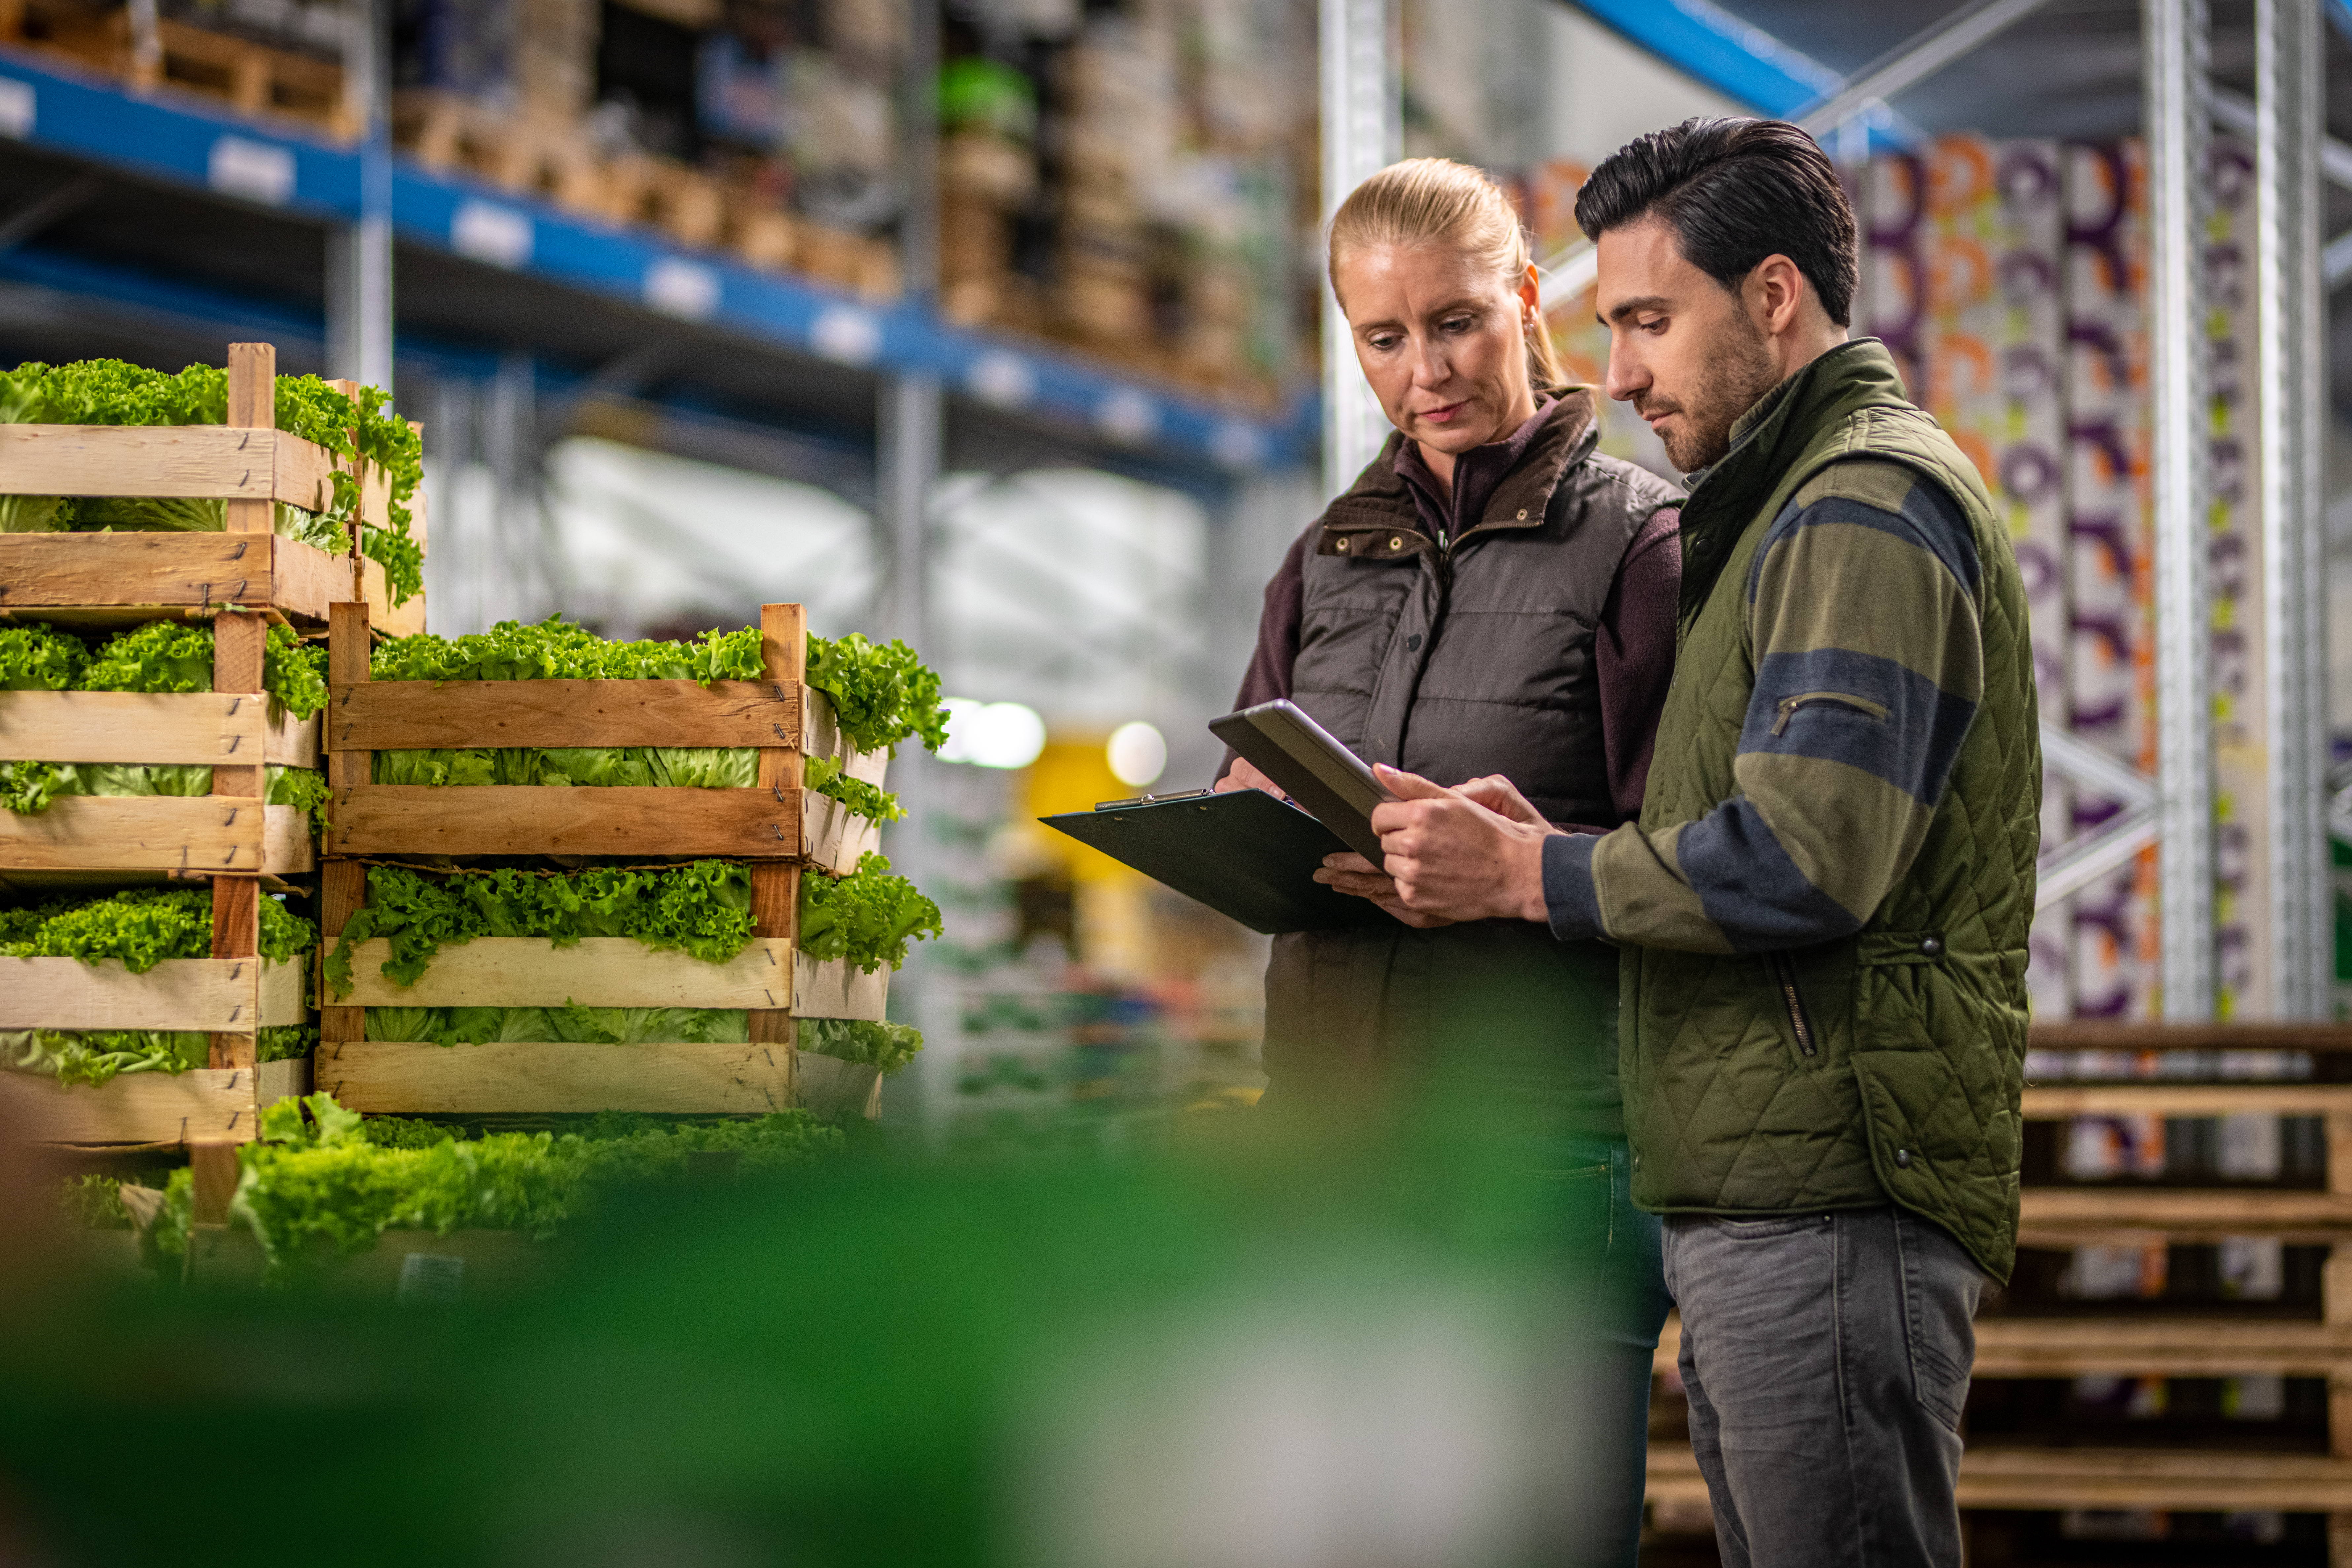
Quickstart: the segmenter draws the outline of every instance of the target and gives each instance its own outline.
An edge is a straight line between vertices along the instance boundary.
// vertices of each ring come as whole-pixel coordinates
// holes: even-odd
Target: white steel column
[[[1321,91],[1322,212],[1326,224],[1354,186],[1402,155],[1402,84],[1396,37],[1397,18],[1391,0],[1318,0]],[[1326,494],[1336,494],[1351,483],[1392,429],[1363,381],[1344,318],[1326,288],[1324,304],[1323,445]]]
[[[2204,186],[2210,118],[2210,20],[2206,0],[2143,0],[2144,101],[2151,212],[2151,362],[2155,535],[2161,980],[2163,1016],[2178,1021],[2210,1018],[2214,1005],[2213,811],[2207,539],[2210,495],[2203,274]]]
[[[327,289],[328,359],[331,374],[392,392],[394,373],[393,228],[391,213],[392,162],[389,113],[389,0],[357,0],[347,8],[344,51],[347,110],[361,133],[361,212],[356,221],[331,228],[328,236]]]
[[[2333,916],[2326,796],[2326,632],[2322,530],[2323,352],[2327,330],[2319,275],[2323,37],[2319,0],[2258,0],[2256,12],[2257,355],[2265,697],[2264,706],[2272,1008],[2278,1017],[2318,1019],[2331,1016]]]

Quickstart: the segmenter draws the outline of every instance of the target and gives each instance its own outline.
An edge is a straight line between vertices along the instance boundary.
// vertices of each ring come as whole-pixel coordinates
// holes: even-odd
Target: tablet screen
[[[1328,826],[1343,842],[1378,866],[1384,864],[1379,843],[1368,819],[1375,805],[1395,798],[1377,779],[1368,765],[1293,702],[1276,700],[1211,721],[1211,731],[1288,794],[1294,802]]]

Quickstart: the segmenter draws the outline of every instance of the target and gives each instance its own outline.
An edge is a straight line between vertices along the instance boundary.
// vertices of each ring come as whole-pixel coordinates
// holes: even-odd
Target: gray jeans
[[[1687,1392],[1693,1443],[1708,1490],[1725,1568],[1959,1568],[1961,1553],[1954,1491],[1962,1447],[1958,1430],[1974,1358],[1973,1318],[1989,1279],[1954,1239],[1935,1225],[1895,1207],[1746,1221],[1669,1215],[1662,1234],[1665,1279],[1683,1316],[1679,1370]]]

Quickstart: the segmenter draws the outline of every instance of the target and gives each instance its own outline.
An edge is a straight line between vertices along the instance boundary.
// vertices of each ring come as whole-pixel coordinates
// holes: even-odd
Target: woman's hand
[[[1279,799],[1287,800],[1287,795],[1269,778],[1246,759],[1236,757],[1231,771],[1213,785],[1214,792],[1223,793],[1255,788],[1269,794]]]
[[[1539,819],[1517,820],[1474,800],[1466,791],[1448,790],[1427,780],[1381,764],[1375,773],[1398,799],[1375,807],[1370,825],[1381,837],[1386,869],[1400,904],[1419,913],[1459,921],[1498,918],[1542,921],[1549,918],[1542,885],[1543,840],[1558,830]],[[1479,780],[1482,785],[1499,784],[1516,808],[1535,816],[1517,790],[1502,780]]]
[[[1402,901],[1394,879],[1355,852],[1343,852],[1326,856],[1322,867],[1314,873],[1314,879],[1349,895],[1365,898],[1409,926],[1428,929],[1455,923],[1450,919],[1410,909]]]

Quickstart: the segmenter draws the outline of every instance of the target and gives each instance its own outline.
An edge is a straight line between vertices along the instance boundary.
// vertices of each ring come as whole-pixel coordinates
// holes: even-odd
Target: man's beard
[[[1703,370],[1692,399],[1683,406],[1682,429],[1662,437],[1668,458],[1678,471],[1687,474],[1714,466],[1728,450],[1732,428],[1738,420],[1775,387],[1780,379],[1763,335],[1743,314],[1734,317],[1734,326],[1718,340]]]

